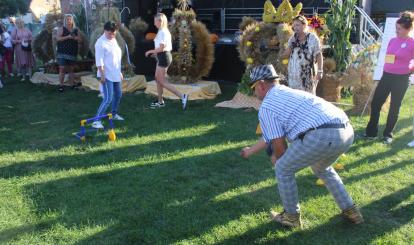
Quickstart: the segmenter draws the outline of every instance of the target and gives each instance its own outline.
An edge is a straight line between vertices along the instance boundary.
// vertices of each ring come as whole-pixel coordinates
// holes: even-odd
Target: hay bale
[[[239,30],[243,32],[247,27],[247,26],[257,23],[257,21],[253,18],[248,16],[244,16],[240,24],[239,25]]]
[[[87,56],[89,51],[89,41],[85,33],[78,29],[78,35],[80,36],[81,40],[79,43],[78,54],[83,58]]]
[[[135,38],[133,34],[129,29],[122,25],[119,29],[119,32],[124,40],[128,46],[128,50],[130,55],[131,55],[134,53],[135,49]]]
[[[349,67],[341,78],[341,85],[344,87],[354,87],[358,86],[362,83],[361,78],[362,77],[360,69],[358,69],[350,67],[350,69]]]
[[[354,106],[352,110],[354,113],[358,113],[359,114],[363,112],[365,104],[368,102],[367,106],[365,110],[365,114],[370,114],[371,109],[371,105],[373,94],[371,96],[371,94],[375,89],[377,85],[377,84],[372,78],[372,73],[371,76],[363,76],[362,79],[363,79],[359,85],[354,87],[353,94],[353,102]],[[388,111],[388,110],[390,106],[390,96],[389,96],[382,107],[381,111]],[[371,74],[366,74],[369,75]]]
[[[331,73],[335,72],[336,68],[336,61],[332,58],[327,58],[324,60],[323,69],[325,74]]]
[[[211,69],[214,62],[214,46],[210,39],[210,34],[204,24],[200,22],[192,22],[191,27],[192,35],[197,46],[196,51],[196,55],[195,64],[191,67],[190,74],[190,81],[195,82],[199,80],[203,77],[208,75]]]
[[[341,90],[340,79],[338,75],[334,74],[330,73],[332,74],[326,74],[319,82],[317,86],[316,93],[318,96],[323,98],[328,101],[333,102],[338,102],[341,98]]]
[[[32,42],[33,51],[36,57],[40,59],[44,63],[54,59],[55,55],[54,55],[52,39],[52,35],[47,29],[43,29],[39,34],[35,36]]]
[[[62,26],[63,24],[64,14],[60,13],[48,13],[45,18],[45,22],[44,26],[46,30],[50,33],[52,33],[53,29],[56,27]]]
[[[121,23],[120,17],[120,13],[119,9],[115,7],[110,7],[108,10],[108,7],[104,7],[99,11],[99,15],[97,20],[97,24],[100,23],[105,23],[108,21],[112,21],[116,23]]]
[[[137,18],[131,19],[129,26],[129,30],[135,35],[135,37],[143,35],[147,30],[148,28],[148,24],[143,20],[139,17]]]

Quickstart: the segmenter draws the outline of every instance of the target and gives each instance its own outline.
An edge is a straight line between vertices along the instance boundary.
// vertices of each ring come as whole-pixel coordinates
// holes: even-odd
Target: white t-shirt
[[[3,46],[7,48],[11,48],[13,47],[12,44],[12,40],[11,35],[7,32],[2,32],[4,33],[0,35],[0,40],[3,42]]]
[[[154,40],[155,46],[156,49],[160,47],[161,43],[165,45],[164,51],[171,51],[172,49],[172,39],[171,34],[167,28],[163,28],[159,29],[157,34]]]
[[[113,82],[121,82],[121,67],[122,51],[117,42],[116,39],[110,40],[106,38],[104,33],[97,41],[95,45],[95,56],[96,66],[103,66],[104,70],[105,78]],[[99,70],[97,72],[97,77],[101,77]]]

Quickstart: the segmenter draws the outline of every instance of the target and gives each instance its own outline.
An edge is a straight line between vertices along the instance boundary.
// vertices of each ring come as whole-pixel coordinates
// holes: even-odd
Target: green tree
[[[28,11],[29,1],[27,0],[0,0],[0,18],[3,18],[8,16],[12,16],[18,14],[23,14],[27,12]]]

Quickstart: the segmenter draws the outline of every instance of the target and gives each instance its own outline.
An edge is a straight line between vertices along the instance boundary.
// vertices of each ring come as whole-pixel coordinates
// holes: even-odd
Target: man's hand
[[[250,147],[246,147],[242,149],[240,153],[240,156],[246,159],[248,159],[250,157],[251,153],[251,149]]]
[[[276,165],[277,157],[273,154],[272,153],[271,160],[271,161],[274,167]]]
[[[122,73],[120,74],[121,80],[122,82],[124,79],[124,77]]]

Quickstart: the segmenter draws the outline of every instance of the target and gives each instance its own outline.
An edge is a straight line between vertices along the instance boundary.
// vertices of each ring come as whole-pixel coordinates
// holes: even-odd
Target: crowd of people
[[[250,82],[255,94],[262,102],[259,112],[260,129],[263,135],[255,146],[244,148],[240,154],[246,158],[266,148],[274,166],[280,196],[284,210],[278,213],[272,211],[271,216],[273,220],[289,227],[302,227],[297,186],[294,175],[303,168],[311,167],[314,173],[322,180],[342,211],[343,217],[355,224],[363,223],[364,219],[357,206],[348,193],[339,176],[331,165],[351,146],[354,140],[354,131],[346,114],[339,108],[315,95],[318,82],[323,76],[323,59],[321,45],[317,36],[307,30],[307,19],[303,16],[296,16],[293,21],[294,35],[289,39],[287,48],[282,58],[288,59],[287,87],[279,84],[279,76],[272,65],[263,65],[252,68],[250,74]],[[408,87],[410,75],[414,67],[410,64],[414,59],[414,39],[409,35],[413,30],[414,12],[403,12],[396,24],[396,37],[389,42],[386,55],[383,76],[376,88],[372,102],[370,120],[366,128],[365,139],[374,139],[377,135],[380,110],[387,97],[391,93],[391,106],[383,136],[383,142],[389,145],[392,141],[392,132],[397,121],[401,104]],[[96,116],[105,115],[110,105],[114,120],[124,120],[118,110],[122,95],[122,52],[115,38],[118,30],[117,23],[108,21],[104,26],[104,32],[95,45],[95,58],[102,94],[102,101],[97,111]],[[157,85],[158,99],[149,106],[155,109],[164,107],[163,92],[164,87],[182,100],[182,108],[186,110],[188,95],[180,93],[166,78],[168,68],[172,62],[172,42],[165,14],[159,13],[154,18],[154,25],[159,29],[154,42],[155,48],[146,52],[145,56],[157,59],[155,78]],[[11,76],[13,76],[12,68],[13,58],[19,75],[24,79],[24,71],[29,77],[33,63],[33,56],[30,50],[31,32],[25,28],[22,21],[18,20],[10,29],[1,31],[1,41],[4,47],[1,54],[1,67],[3,76],[5,63]],[[72,73],[71,67],[76,60],[79,37],[72,15],[66,15],[63,27],[59,30],[57,39],[58,43],[57,52],[61,85],[58,90],[63,91],[63,76],[65,71]],[[99,129],[104,127],[98,119],[92,126]]]
[[[35,62],[31,46],[32,38],[32,34],[30,30],[24,26],[24,21],[21,19],[16,19],[10,16],[9,20],[10,24],[7,30],[4,25],[0,25],[0,81],[8,77],[19,77],[23,81],[30,79]],[[13,70],[13,65],[16,70]],[[7,69],[7,76],[6,75],[6,67]]]

